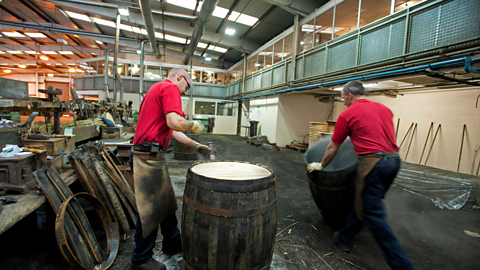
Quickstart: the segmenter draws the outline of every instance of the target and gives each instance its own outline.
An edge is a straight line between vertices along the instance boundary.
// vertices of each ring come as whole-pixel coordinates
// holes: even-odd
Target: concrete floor
[[[243,161],[265,165],[274,171],[277,177],[276,186],[278,210],[277,230],[279,231],[296,222],[297,224],[277,237],[271,270],[288,269],[388,269],[381,252],[371,233],[365,228],[357,236],[352,253],[344,254],[336,246],[333,240],[334,229],[325,224],[311,196],[302,153],[287,149],[279,151],[262,151],[258,147],[245,143],[243,138],[236,136],[202,135],[201,142],[212,141],[217,149],[217,159]],[[466,207],[456,211],[439,209],[428,199],[405,191],[397,186],[392,186],[385,200],[388,216],[388,220],[396,235],[417,269],[480,269],[478,257],[480,248],[480,238],[468,235],[464,231],[480,233],[480,211]],[[1,236],[0,269],[69,269],[68,265],[61,257],[50,234],[38,236],[33,225],[21,224],[17,226],[33,227],[29,232],[14,227]],[[180,219],[185,176],[188,168],[193,162],[173,160],[173,152],[167,154],[169,171],[173,182],[179,207],[177,215]],[[121,243],[119,253],[112,269],[128,269],[130,262],[130,252],[134,245],[131,238]],[[161,245],[159,241],[154,257],[167,264],[168,269],[184,269],[179,255],[169,257],[161,253]],[[404,164],[405,168],[421,170],[423,167]],[[18,240],[13,244],[12,239]],[[463,177],[459,173],[456,177]],[[161,240],[160,234],[157,241]],[[345,260],[355,265],[350,265]]]

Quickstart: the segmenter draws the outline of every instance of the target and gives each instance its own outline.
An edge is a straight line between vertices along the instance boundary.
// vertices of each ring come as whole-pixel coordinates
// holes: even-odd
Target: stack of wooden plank
[[[325,122],[310,122],[309,139],[309,141],[308,145],[311,146],[316,142],[322,139],[322,136],[326,134],[327,133],[333,133],[335,126],[336,121],[329,121]]]
[[[137,211],[134,193],[123,176],[117,165],[121,164],[117,157],[101,143],[88,142],[75,150],[69,157],[72,167],[77,175],[86,191],[90,194],[98,199],[108,210],[113,219],[119,222],[122,231],[128,234],[131,230],[130,222],[136,225],[135,212]]]

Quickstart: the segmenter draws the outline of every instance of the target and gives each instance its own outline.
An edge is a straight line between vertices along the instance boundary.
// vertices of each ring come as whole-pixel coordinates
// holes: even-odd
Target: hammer
[[[4,197],[0,197],[0,215],[1,213],[3,208],[3,204],[14,203],[18,202],[16,201],[18,200]]]

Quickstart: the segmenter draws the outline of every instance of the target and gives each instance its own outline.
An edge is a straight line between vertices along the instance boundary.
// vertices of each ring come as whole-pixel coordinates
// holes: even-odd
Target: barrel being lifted
[[[321,213],[322,216],[327,224],[337,229],[342,228],[348,215],[353,211],[355,188],[355,183],[358,161],[358,157],[349,138],[348,137],[340,147],[335,157],[327,167],[320,171],[315,171],[312,173],[307,173],[310,180],[310,189],[314,200]],[[304,156],[306,165],[313,162],[321,162],[327,147],[331,140],[325,139],[316,143],[309,148]]]

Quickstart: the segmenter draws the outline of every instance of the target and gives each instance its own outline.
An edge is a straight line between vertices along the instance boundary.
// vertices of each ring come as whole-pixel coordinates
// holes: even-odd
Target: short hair
[[[365,89],[362,83],[358,81],[353,81],[349,82],[345,85],[344,86],[342,91],[346,94],[348,95],[350,93],[354,95],[365,95],[366,93]]]
[[[168,74],[168,78],[171,78],[178,75],[179,74],[183,75],[184,76],[189,80],[190,80],[190,76],[189,75],[185,70],[185,69],[178,68],[174,68],[170,70]]]

